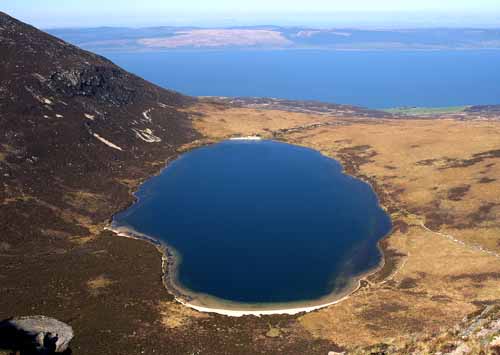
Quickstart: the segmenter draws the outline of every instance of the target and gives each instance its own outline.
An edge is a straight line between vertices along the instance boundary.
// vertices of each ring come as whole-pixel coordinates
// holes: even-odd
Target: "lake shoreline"
[[[214,313],[232,317],[278,315],[295,315],[315,311],[345,301],[353,294],[363,287],[367,279],[380,271],[385,265],[384,248],[379,244],[382,240],[390,236],[392,230],[377,243],[377,247],[381,253],[381,261],[376,267],[353,277],[348,287],[339,292],[334,292],[313,301],[298,301],[278,303],[266,303],[258,304],[234,302],[217,298],[213,296],[200,294],[183,288],[179,283],[176,277],[180,256],[173,248],[155,238],[136,231],[128,227],[110,225],[104,228],[118,236],[148,242],[154,245],[162,256],[162,281],[166,290],[182,305],[203,313]]]
[[[382,241],[389,237],[394,229],[392,225],[389,232],[379,239],[376,246],[380,254],[380,262],[374,267],[357,275],[352,276],[348,285],[339,292],[334,292],[315,300],[309,300],[278,303],[261,303],[257,304],[234,302],[218,298],[214,296],[197,293],[182,287],[177,278],[177,269],[180,262],[180,255],[171,247],[157,238],[141,233],[127,226],[117,226],[112,223],[106,229],[119,236],[146,241],[154,244],[162,256],[162,281],[165,288],[180,304],[200,312],[213,313],[235,317],[250,315],[258,316],[269,315],[278,315],[282,314],[293,315],[310,312],[342,302],[360,289],[368,284],[368,278],[372,277],[381,271],[386,264],[386,258],[390,256],[385,252]],[[382,205],[381,199],[372,183],[349,173],[340,158],[337,162],[342,166],[342,174],[351,176],[369,185],[376,197],[380,207],[384,209],[390,218],[387,208]],[[169,167],[171,161],[177,159],[188,151],[193,149],[211,145],[217,142],[206,142],[206,144],[196,145],[178,154],[174,159],[170,159],[165,166],[157,175]],[[247,137],[232,137],[228,140],[259,140],[263,138],[256,136]],[[330,159],[335,160],[314,149],[308,148]],[[283,143],[292,144],[282,140],[275,140]],[[139,201],[138,196],[132,205]]]

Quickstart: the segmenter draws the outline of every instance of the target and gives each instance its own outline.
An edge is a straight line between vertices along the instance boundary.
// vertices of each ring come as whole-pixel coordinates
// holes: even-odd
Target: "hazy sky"
[[[500,27],[500,0],[316,0],[188,0],[23,0],[0,0],[0,9],[16,17],[40,27],[60,27],[65,26],[78,27],[108,25],[125,25],[136,26],[159,25],[197,25],[201,26],[265,24],[292,25],[345,26],[378,26],[382,27],[407,26],[476,26],[480,25]]]

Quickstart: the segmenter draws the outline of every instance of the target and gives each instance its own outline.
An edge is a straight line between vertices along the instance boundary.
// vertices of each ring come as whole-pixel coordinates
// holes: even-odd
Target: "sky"
[[[261,25],[265,24],[288,25],[328,26],[337,27],[343,26],[364,27],[428,27],[432,26],[459,27],[500,27],[500,0],[315,0],[175,0],[0,0],[0,10],[8,13],[13,16],[42,28],[113,26],[135,26],[178,25],[205,26]]]

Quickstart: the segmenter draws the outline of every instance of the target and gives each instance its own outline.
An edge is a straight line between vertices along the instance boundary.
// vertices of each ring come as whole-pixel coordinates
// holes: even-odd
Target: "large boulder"
[[[31,351],[42,354],[46,354],[61,353],[67,350],[74,335],[72,327],[61,321],[51,318],[43,316],[29,316],[27,317],[19,317],[13,318],[0,322],[0,342],[9,347],[16,349]]]

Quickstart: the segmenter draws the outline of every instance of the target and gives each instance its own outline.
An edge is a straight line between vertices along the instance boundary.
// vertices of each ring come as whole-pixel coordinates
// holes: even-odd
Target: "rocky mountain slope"
[[[368,348],[353,350],[350,354],[355,355],[382,354],[386,355],[399,354],[424,355],[432,354],[437,355],[466,355],[471,354],[492,355],[496,355],[500,354],[500,307],[496,306],[488,306],[483,310],[466,317],[452,328],[440,333],[428,334],[424,336],[417,336],[402,345],[398,345],[387,343],[383,343],[372,346]]]
[[[127,188],[117,181],[121,175],[135,169],[143,170],[148,161],[173,154],[175,147],[193,138],[186,116],[177,109],[193,100],[177,93],[164,90],[120,69],[106,59],[84,51],[17,21],[4,14],[0,15],[0,198],[12,204],[8,210],[13,211],[19,203],[17,199],[21,195],[24,204],[50,204],[63,208],[68,212],[80,209],[63,195],[61,191],[74,192],[84,186],[89,186],[93,193],[110,190],[128,192]],[[113,210],[126,202],[115,199],[109,202],[109,209]],[[103,218],[103,214],[88,217]]]
[[[124,330],[131,327],[135,317],[120,313],[124,303],[142,299],[146,291],[158,299],[169,296],[161,289],[160,275],[161,260],[154,248],[143,243],[123,241],[116,237],[98,238],[104,224],[113,214],[133,202],[132,189],[142,180],[159,171],[167,159],[173,157],[180,145],[191,141],[198,135],[191,129],[188,117],[180,110],[194,99],[155,86],[119,68],[106,59],[80,49],[14,19],[0,12],[0,265],[0,320],[17,315],[45,314],[78,324],[79,340],[73,345],[83,353],[99,353],[115,340],[112,334],[106,340],[88,341],[105,324],[121,328],[115,336],[122,340]],[[105,280],[122,278],[129,273],[131,279],[127,286],[120,284],[126,291],[113,300],[101,300],[95,296]],[[147,314],[142,305],[131,307],[132,313]],[[160,284],[156,291],[147,291],[155,282]],[[141,256],[143,261],[142,265],[130,265]],[[143,285],[137,278],[149,282]]]

